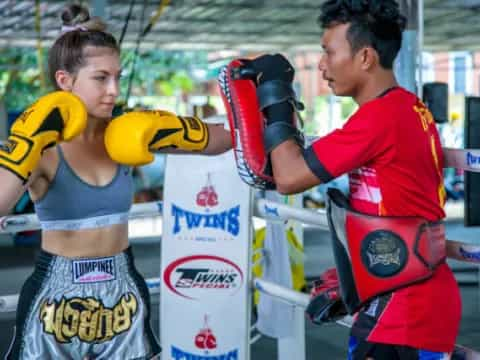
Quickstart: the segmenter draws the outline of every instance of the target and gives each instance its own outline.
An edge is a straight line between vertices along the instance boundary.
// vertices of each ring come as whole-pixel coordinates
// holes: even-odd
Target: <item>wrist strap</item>
[[[296,95],[293,88],[291,84],[281,80],[271,80],[265,82],[261,84],[257,87],[257,97],[259,101],[260,109],[262,111],[266,108],[275,104],[286,102],[292,103],[294,109],[300,111],[304,109],[304,105],[296,99]]]
[[[296,143],[303,147],[304,139],[302,133],[295,127],[293,125],[286,122],[276,122],[267,126],[264,132],[264,144],[266,152],[269,153],[279,145],[287,140],[292,139],[296,141]]]

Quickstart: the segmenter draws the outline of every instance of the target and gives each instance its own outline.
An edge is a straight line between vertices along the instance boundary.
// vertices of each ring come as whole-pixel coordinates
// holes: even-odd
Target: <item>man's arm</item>
[[[270,153],[275,182],[277,186],[277,191],[283,194],[292,194],[302,192],[321,183],[320,179],[310,170],[305,160],[303,150],[294,140],[288,140],[278,146]]]

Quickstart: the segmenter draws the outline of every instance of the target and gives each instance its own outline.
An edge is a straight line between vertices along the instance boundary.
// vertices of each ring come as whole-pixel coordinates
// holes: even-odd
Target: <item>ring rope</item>
[[[286,221],[290,219],[301,221],[308,224],[315,225],[323,229],[328,230],[328,225],[326,217],[326,212],[322,210],[317,211],[304,209],[300,209],[276,202],[259,198],[255,203],[254,210],[254,216],[260,217],[267,220],[278,221]],[[0,234],[21,232],[41,229],[39,220],[36,214],[26,214],[22,215],[8,215],[0,218]],[[129,213],[129,220],[141,218],[157,216],[163,214],[163,202],[153,202],[134,204]]]

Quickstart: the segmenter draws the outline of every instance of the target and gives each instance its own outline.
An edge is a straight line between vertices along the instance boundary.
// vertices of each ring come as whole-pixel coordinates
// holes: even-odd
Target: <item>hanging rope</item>
[[[143,35],[142,37],[143,32],[139,32],[138,36],[137,37],[135,49],[132,61],[131,69],[129,78],[128,83],[127,91],[125,99],[125,105],[128,106],[128,102],[131,92],[132,85],[134,76],[135,74],[137,58],[138,58],[139,50],[141,42]],[[147,0],[144,0],[142,12],[140,20],[140,28],[142,28],[144,23],[147,4]]]
[[[40,84],[40,88],[43,94],[46,89],[46,81],[44,68],[43,61],[43,51],[41,37],[41,17],[40,0],[35,0],[35,29],[37,37],[36,47],[37,49],[37,59],[39,71]]]
[[[125,99],[125,103],[128,107],[128,102],[131,92],[132,85],[134,76],[136,71],[136,64],[139,52],[140,45],[142,41],[145,37],[151,30],[158,20],[164,11],[166,7],[170,4],[170,0],[162,0],[159,6],[147,25],[139,34],[137,38],[134,54],[133,56],[131,70],[128,83],[127,92]],[[143,28],[145,16],[147,2],[148,1],[144,0],[141,18],[140,21],[140,28]]]
[[[121,48],[122,43],[126,33],[128,26],[133,10],[133,8],[135,4],[135,0],[131,0],[129,8],[125,21],[119,41],[119,47]]]
[[[162,14],[167,6],[170,4],[170,0],[162,0],[156,12],[151,18],[148,25],[147,25],[142,34],[142,37],[145,37],[151,30]]]

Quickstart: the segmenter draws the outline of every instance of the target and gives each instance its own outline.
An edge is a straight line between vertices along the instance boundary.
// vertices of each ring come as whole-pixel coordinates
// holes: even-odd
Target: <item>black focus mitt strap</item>
[[[275,148],[282,143],[290,139],[292,139],[303,148],[304,142],[304,138],[302,133],[293,125],[285,121],[279,121],[271,124],[267,126],[264,132],[264,142],[265,150],[268,154]]]
[[[280,144],[290,139],[294,139],[296,143],[303,147],[304,143],[303,134],[296,128],[296,113],[298,116],[298,110],[303,110],[303,104],[296,99],[296,95],[291,84],[281,80],[270,80],[260,84],[257,88],[257,98],[259,102],[260,109],[266,114],[267,121],[267,125],[264,132],[264,139],[265,151],[269,153]]]
[[[272,80],[261,83],[257,88],[257,97],[259,101],[260,109],[262,111],[266,108],[279,103],[288,102],[292,104],[294,109],[299,110],[303,110],[304,108],[303,104],[296,99],[296,95],[294,90],[291,84],[281,80]]]

